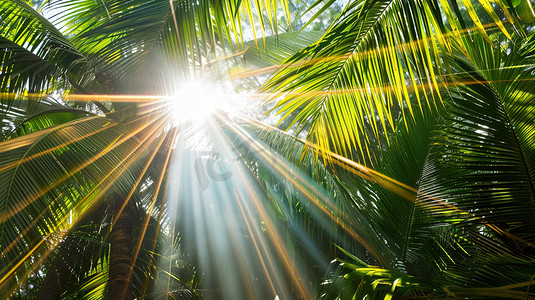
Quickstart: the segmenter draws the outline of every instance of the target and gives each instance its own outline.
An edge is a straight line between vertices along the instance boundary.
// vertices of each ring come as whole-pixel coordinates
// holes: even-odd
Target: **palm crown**
[[[301,11],[298,2],[269,0],[225,1],[134,1],[45,1],[42,16],[28,1],[14,0],[0,2],[0,116],[2,128],[0,148],[0,285],[3,297],[72,298],[267,298],[376,299],[433,297],[530,299],[535,255],[535,127],[533,70],[535,13],[532,0],[513,1],[379,0],[348,1],[324,32],[309,31],[291,16],[302,14],[313,22],[338,4],[333,1],[306,2]],[[217,111],[201,130],[218,156],[203,161],[189,145],[200,127],[173,123],[167,97],[177,83],[228,72],[241,90],[259,87],[257,95],[267,95],[263,106],[270,117],[261,122],[239,113],[230,116]]]

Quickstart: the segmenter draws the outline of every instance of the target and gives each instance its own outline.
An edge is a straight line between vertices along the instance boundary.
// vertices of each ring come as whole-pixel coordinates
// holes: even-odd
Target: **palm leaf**
[[[378,165],[377,170],[415,188],[411,199],[401,197],[376,182],[358,180],[347,188],[358,190],[361,197],[354,197],[355,206],[370,223],[374,224],[378,234],[377,239],[388,242],[381,254],[386,258],[388,271],[407,273],[418,277],[431,279],[427,284],[439,289],[430,292],[454,296],[522,298],[530,296],[528,284],[533,266],[533,191],[533,93],[529,75],[531,67],[517,47],[524,43],[507,44],[507,48],[494,47],[486,42],[483,36],[477,35],[466,39],[455,64],[457,84],[450,87],[451,98],[444,97],[447,109],[439,114],[415,115],[414,124],[410,120],[408,130],[400,123],[387,150]],[[355,295],[384,298],[389,294],[376,294],[373,283],[347,280],[358,273],[344,276],[340,265],[339,270],[331,274],[324,295],[351,297]],[[469,60],[461,53],[469,53]]]
[[[0,111],[0,117],[2,117],[2,125],[3,129],[0,135],[0,140],[3,141],[34,132],[53,126],[63,124],[72,120],[90,115],[87,111],[79,110],[65,105],[50,97],[42,99],[40,98],[39,102],[33,100],[35,97],[28,97],[29,99],[20,98],[14,101],[10,105],[2,104]]]
[[[108,182],[101,179],[115,180],[116,175],[123,173],[128,165],[121,166],[124,159],[135,153],[137,143],[132,139],[117,143],[126,132],[124,128],[106,119],[98,117],[89,117],[16,138],[0,144],[2,161],[0,205],[2,220],[0,230],[0,240],[2,252],[1,273],[3,286],[14,276],[24,276],[33,266],[29,258],[56,244],[51,238],[58,234],[60,229],[68,229],[71,223],[70,218],[76,219],[77,215],[92,206],[93,202],[98,199],[99,193]],[[114,183],[115,189],[123,189],[129,191],[133,178],[123,175],[121,180]],[[48,170],[45,179],[32,171],[43,166]],[[109,152],[110,148],[118,152]],[[117,153],[125,153],[118,157]]]
[[[311,31],[305,31],[297,34],[292,32],[282,33],[276,36],[268,36],[264,38],[264,43],[258,43],[255,39],[255,43],[250,42],[246,44],[249,46],[243,56],[245,67],[249,69],[254,68],[265,68],[274,66],[279,67],[286,60],[297,52],[313,43],[322,36],[323,32]]]
[[[320,299],[388,299],[411,296],[417,291],[425,291],[429,292],[433,290],[432,286],[424,280],[403,273],[368,265],[361,261],[345,250],[341,249],[350,259],[338,259],[332,262],[328,275],[328,281],[323,282],[318,293]]]
[[[308,139],[319,145],[319,151],[327,153],[331,151],[347,156],[352,156],[360,162],[371,163],[378,161],[370,152],[370,136],[377,138],[384,134],[384,140],[388,142],[387,134],[394,126],[398,111],[392,107],[409,108],[400,112],[412,115],[424,106],[433,107],[441,104],[439,91],[445,83],[449,67],[438,64],[451,50],[450,38],[455,37],[460,38],[463,31],[470,30],[455,18],[463,19],[456,2],[451,6],[445,5],[445,1],[408,1],[353,1],[348,3],[343,13],[318,42],[298,53],[288,61],[288,66],[276,74],[265,86],[265,90],[275,92],[269,99],[277,99],[276,109],[283,117],[291,120],[289,128],[295,125],[296,132],[307,131]],[[472,13],[473,7],[467,6],[471,19],[477,24],[481,24],[477,14]],[[445,11],[451,31],[443,24],[441,11]],[[507,32],[499,19],[493,24]],[[488,30],[477,27],[480,33],[486,36]],[[494,10],[486,10],[492,16],[496,16]],[[480,1],[488,9],[487,1]]]
[[[518,55],[517,46],[510,44],[509,52],[489,45],[480,37],[474,36],[464,42],[471,58],[470,62],[460,57],[458,63],[461,82],[465,83],[454,92],[452,105],[447,109],[450,114],[436,135],[429,166],[422,179],[425,183],[420,192],[430,200],[422,200],[430,205],[435,198],[448,203],[459,209],[453,215],[458,220],[452,223],[453,228],[464,227],[473,237],[468,239],[478,248],[474,257],[488,262],[472,269],[474,281],[479,275],[478,284],[499,286],[529,280],[529,272],[518,272],[516,277],[490,272],[495,264],[490,261],[500,262],[499,258],[518,259],[517,263],[527,268],[532,265],[534,235],[533,221],[535,192],[533,179],[534,161],[533,143],[535,135],[533,107],[533,86],[530,82],[529,68],[524,65],[524,58]]]
[[[287,6],[284,1],[229,1],[223,2],[210,0],[196,1],[169,1],[165,0],[128,2],[113,0],[106,1],[50,1],[52,9],[61,9],[56,22],[67,24],[65,29],[68,34],[73,36],[73,43],[84,53],[91,55],[93,62],[98,65],[98,73],[112,78],[121,82],[133,74],[151,69],[160,75],[155,80],[159,79],[167,71],[179,76],[188,73],[188,66],[202,70],[207,61],[222,50],[225,40],[240,47],[243,42],[241,35],[243,24],[237,13],[241,10],[252,21],[257,13],[267,12],[269,21],[276,17],[277,3],[283,8]],[[154,66],[147,62],[152,60],[162,62]]]
[[[0,79],[0,90],[18,93],[25,90],[35,93],[49,89],[54,80],[68,75],[76,77],[75,83],[82,79],[86,64],[85,57],[71,44],[69,40],[48,21],[24,1],[18,0],[4,1],[0,4],[0,14],[1,18],[0,27],[2,34],[0,40],[0,53],[2,72]]]

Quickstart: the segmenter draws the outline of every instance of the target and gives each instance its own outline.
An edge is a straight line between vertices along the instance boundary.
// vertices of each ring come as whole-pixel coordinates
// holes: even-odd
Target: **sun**
[[[183,83],[174,91],[173,95],[167,98],[169,111],[175,124],[186,122],[197,122],[202,121],[209,117],[219,110],[225,110],[229,108],[228,105],[227,93],[224,92],[222,88],[211,82],[203,81],[188,81]]]

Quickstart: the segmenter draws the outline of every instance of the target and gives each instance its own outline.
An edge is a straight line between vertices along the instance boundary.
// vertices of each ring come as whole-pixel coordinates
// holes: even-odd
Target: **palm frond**
[[[414,296],[416,291],[420,291],[433,292],[433,287],[423,279],[411,276],[403,273],[368,265],[357,258],[348,252],[342,249],[343,253],[350,259],[338,259],[332,262],[326,279],[319,288],[318,295],[318,299],[394,299],[402,297]]]
[[[243,55],[243,58],[246,68],[250,69],[255,68],[279,67],[290,57],[299,51],[313,43],[323,35],[323,32],[313,31],[306,31],[298,33],[289,32],[280,34],[276,36],[266,36],[263,43],[258,43],[255,39],[255,43],[247,42],[248,48]]]
[[[54,80],[61,78],[65,79],[69,75],[74,77],[76,81],[81,80],[87,62],[84,56],[71,44],[69,40],[46,19],[24,1],[19,0],[3,1],[0,5],[0,31],[2,32],[0,40],[0,59],[1,66],[0,89],[4,92],[12,92],[19,93],[26,90],[33,93],[45,91],[52,87]]]
[[[383,268],[431,280],[427,284],[438,289],[432,293],[454,296],[521,298],[530,297],[528,284],[518,284],[530,281],[534,261],[533,236],[533,172],[533,89],[530,76],[531,64],[525,64],[526,59],[518,49],[523,43],[511,43],[502,48],[490,45],[481,34],[468,37],[458,53],[455,71],[457,85],[450,85],[450,94],[444,96],[446,109],[439,114],[415,115],[414,124],[410,121],[408,130],[400,123],[396,132],[391,136],[392,140],[376,169],[415,188],[412,200],[400,197],[375,182],[359,180],[349,189],[358,189],[360,197],[354,197],[355,207],[375,226],[380,240],[387,241],[387,251],[383,252],[389,263]],[[357,287],[357,282],[346,281],[343,287],[330,286],[334,281],[346,278],[332,273],[327,286],[335,295],[342,295],[349,288],[354,295],[358,291],[368,295],[376,295],[371,282]]]
[[[525,258],[524,267],[531,266],[535,252],[533,247],[535,230],[533,223],[535,191],[533,178],[534,160],[533,144],[535,135],[533,105],[535,98],[529,70],[533,67],[524,65],[524,58],[518,55],[515,45],[511,44],[508,52],[498,47],[492,47],[479,36],[473,36],[465,42],[471,61],[459,57],[459,78],[464,84],[452,93],[453,101],[448,109],[449,115],[436,133],[426,172],[423,177],[420,198],[424,206],[430,206],[439,201],[454,207],[449,216],[452,228],[463,228],[463,234],[478,249],[472,255],[487,262],[479,267],[473,266],[473,273],[483,272],[479,284],[498,286],[528,280],[531,275],[519,271],[515,277],[488,272],[492,269],[491,261],[499,262],[498,257]]]
[[[223,2],[210,0],[196,1],[125,1],[109,0],[107,1],[49,1],[52,9],[61,10],[57,17],[57,24],[65,23],[66,34],[73,36],[72,41],[81,51],[91,56],[93,63],[97,64],[97,76],[109,77],[120,82],[132,75],[151,69],[160,73],[168,72],[177,76],[189,76],[189,68],[202,71],[210,60],[227,45],[236,45],[239,49],[243,44],[243,26],[248,22],[240,18],[249,19],[249,25],[255,33],[254,19],[263,20],[266,12],[268,21],[274,22],[278,10],[287,11],[287,1],[276,0],[254,1],[229,1]],[[154,65],[151,62],[162,62]]]
[[[124,175],[129,165],[135,166],[132,160],[138,152],[135,139],[119,140],[126,132],[125,128],[104,118],[98,117],[87,117],[10,140],[0,144],[0,153],[2,163],[0,205],[2,220],[0,227],[0,239],[2,254],[0,270],[2,279],[0,283],[3,287],[12,278],[28,275],[29,270],[37,265],[31,263],[37,254],[44,255],[49,247],[53,248],[56,242],[54,238],[61,235],[60,230],[68,229],[79,214],[91,207],[100,196],[100,192],[112,182],[115,189],[129,191],[134,179],[128,175],[117,178],[120,173]],[[33,172],[41,167],[47,168],[47,176],[43,177]],[[130,162],[125,161],[130,156]]]
[[[270,98],[277,101],[275,108],[285,119],[291,119],[289,127],[299,132],[306,131],[309,140],[319,145],[319,150],[326,153],[330,151],[354,158],[368,164],[378,161],[370,151],[372,145],[370,137],[384,137],[384,142],[389,143],[387,134],[394,126],[399,113],[413,115],[424,107],[442,106],[439,92],[445,84],[449,71],[442,58],[451,52],[451,38],[460,38],[465,31],[471,31],[464,22],[460,25],[456,18],[463,19],[455,0],[451,6],[443,1],[376,1],[351,1],[338,19],[318,42],[298,53],[288,61],[288,66],[276,74],[265,86],[265,90],[274,92]],[[485,36],[497,27],[510,36],[499,18],[485,29],[469,1],[463,1],[477,30]],[[489,9],[488,1],[481,1],[487,14],[495,19],[496,11]],[[443,24],[442,11],[446,13],[448,24]],[[506,9],[501,0],[500,7]]]
[[[0,141],[4,141],[27,134],[34,132],[53,126],[63,124],[81,117],[86,117],[91,114],[86,111],[73,108],[51,97],[33,97],[20,97],[9,104],[0,104],[0,116],[2,119],[2,131],[0,134]],[[40,101],[33,101],[36,98]]]

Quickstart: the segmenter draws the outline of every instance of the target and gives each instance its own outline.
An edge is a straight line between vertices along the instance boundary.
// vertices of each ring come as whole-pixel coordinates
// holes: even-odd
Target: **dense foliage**
[[[532,285],[535,280],[535,3],[530,0],[358,0],[352,1],[220,0],[74,0],[0,0],[0,298],[31,299],[275,299],[311,298],[326,299],[456,298],[481,299],[528,299],[535,296]],[[214,113],[210,121],[199,125],[174,122],[169,103],[159,96],[172,94],[178,84],[209,77],[222,85],[230,79],[234,90],[262,96],[264,103],[249,117],[240,112]],[[177,99],[184,108],[199,99]],[[194,149],[203,144],[208,155]]]

